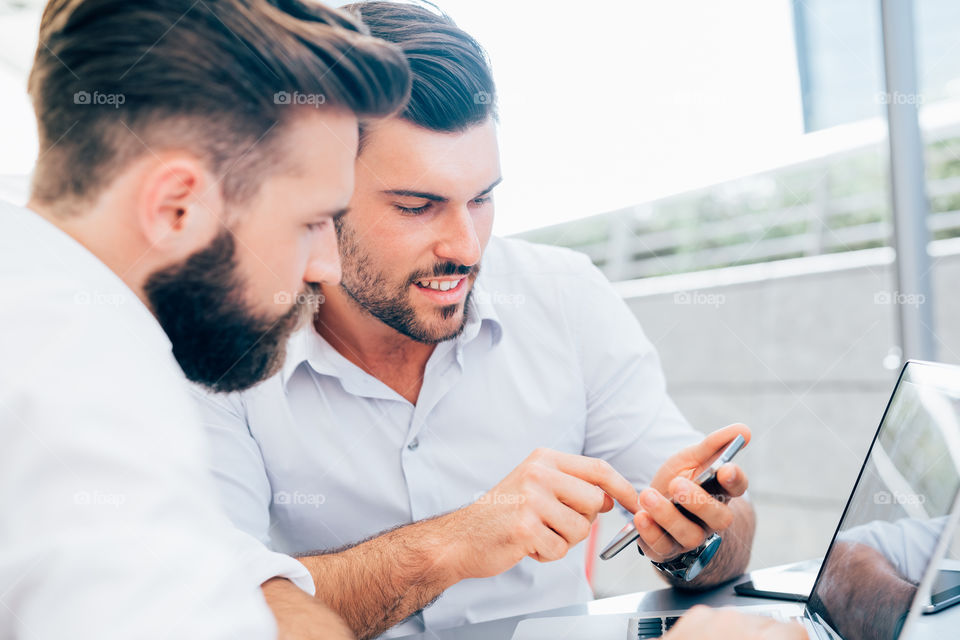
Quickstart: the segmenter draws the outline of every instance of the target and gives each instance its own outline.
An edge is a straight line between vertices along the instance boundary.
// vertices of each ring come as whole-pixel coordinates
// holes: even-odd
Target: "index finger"
[[[556,460],[557,468],[561,471],[595,485],[603,490],[631,513],[636,513],[639,507],[639,496],[632,484],[604,460],[574,454],[558,453]]]

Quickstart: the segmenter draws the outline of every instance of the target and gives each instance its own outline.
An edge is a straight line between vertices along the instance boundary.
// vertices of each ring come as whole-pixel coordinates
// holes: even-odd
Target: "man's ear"
[[[173,258],[186,256],[208,244],[218,232],[225,214],[219,183],[198,158],[188,154],[171,152],[152,159],[142,174],[137,220],[144,238],[152,248]]]

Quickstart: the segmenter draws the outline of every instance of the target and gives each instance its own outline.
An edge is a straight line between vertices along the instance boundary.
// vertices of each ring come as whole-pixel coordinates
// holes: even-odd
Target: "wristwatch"
[[[687,582],[694,580],[713,558],[721,545],[722,539],[717,533],[713,533],[697,548],[662,563],[651,562],[655,567],[677,579]]]

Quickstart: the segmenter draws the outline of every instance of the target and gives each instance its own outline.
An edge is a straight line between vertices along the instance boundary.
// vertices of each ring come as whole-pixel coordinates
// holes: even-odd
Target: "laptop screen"
[[[960,368],[910,361],[903,370],[849,500],[807,605],[810,613],[824,621],[847,640],[897,638],[910,609],[920,583],[930,565],[960,489]]]

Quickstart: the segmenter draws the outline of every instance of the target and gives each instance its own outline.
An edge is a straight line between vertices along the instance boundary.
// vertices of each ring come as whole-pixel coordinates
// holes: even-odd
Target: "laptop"
[[[902,370],[805,605],[790,603],[735,607],[744,612],[801,622],[812,640],[856,640],[878,638],[894,640],[905,637],[923,611],[932,612],[931,603],[942,590],[941,564],[952,538],[960,512],[957,507],[960,494],[960,367],[910,360]],[[639,640],[663,636],[683,614],[684,610],[611,615],[533,618],[520,622],[512,640],[576,640],[582,637]]]

